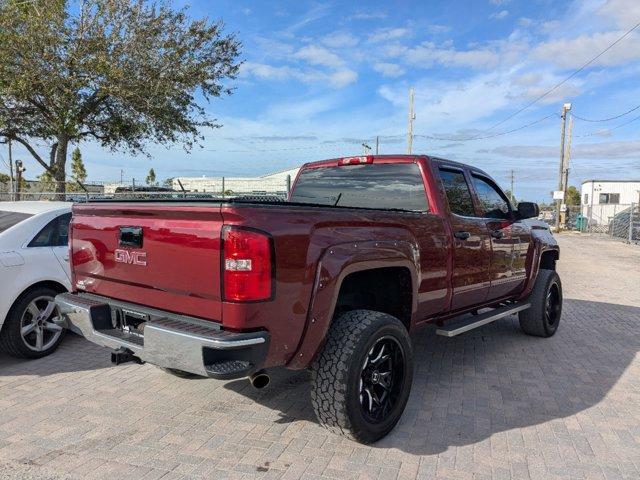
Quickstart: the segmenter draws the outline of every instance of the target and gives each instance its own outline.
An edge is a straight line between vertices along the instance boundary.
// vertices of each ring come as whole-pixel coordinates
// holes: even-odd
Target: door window
[[[475,211],[470,190],[463,172],[456,170],[440,169],[440,175],[446,194],[450,210],[452,213],[463,216],[475,216]]]
[[[478,196],[483,212],[483,217],[487,218],[502,219],[511,219],[511,209],[508,201],[502,192],[501,192],[491,183],[483,178],[476,175],[472,175],[474,186]]]
[[[71,213],[67,213],[52,220],[37,234],[29,244],[29,247],[47,247],[66,246],[68,243],[68,231],[71,218]]]

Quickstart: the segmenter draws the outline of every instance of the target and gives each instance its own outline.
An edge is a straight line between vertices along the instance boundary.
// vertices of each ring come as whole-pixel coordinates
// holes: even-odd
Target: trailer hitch
[[[111,352],[111,362],[116,365],[125,364],[123,363],[132,362],[136,363],[140,365],[145,364],[139,357],[135,356],[131,350],[121,347]]]

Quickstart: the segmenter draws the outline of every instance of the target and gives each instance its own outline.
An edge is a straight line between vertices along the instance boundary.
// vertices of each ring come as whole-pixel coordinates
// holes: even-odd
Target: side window
[[[31,247],[45,247],[64,246],[68,244],[68,230],[71,217],[71,213],[68,213],[51,220],[33,239],[28,246]]]
[[[487,218],[504,219],[511,219],[510,205],[502,193],[491,183],[479,176],[473,175],[472,177],[475,188],[483,210],[483,217]]]
[[[57,237],[56,246],[68,246],[69,226],[71,218],[71,213],[67,213],[58,217],[57,233]]]
[[[454,214],[465,216],[475,216],[475,211],[470,190],[462,171],[444,169],[440,169],[440,175],[446,194],[450,210]]]

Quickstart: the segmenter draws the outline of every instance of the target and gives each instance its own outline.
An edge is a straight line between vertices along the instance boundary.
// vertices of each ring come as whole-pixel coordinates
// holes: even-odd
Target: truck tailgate
[[[123,202],[119,203],[93,203],[74,205],[71,229],[71,255],[75,289],[178,313],[214,320],[221,321],[220,248],[220,236],[222,221],[219,205],[213,204]]]

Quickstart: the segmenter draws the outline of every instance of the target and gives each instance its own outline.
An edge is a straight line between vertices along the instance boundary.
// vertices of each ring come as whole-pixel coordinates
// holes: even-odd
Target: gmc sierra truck
[[[536,203],[520,202],[515,209],[495,182],[481,169],[442,159],[424,156],[396,155],[349,157],[305,164],[300,170],[287,201],[240,199],[211,200],[180,198],[157,201],[100,201],[74,205],[70,233],[73,292],[57,295],[56,302],[69,327],[94,343],[113,349],[113,362],[149,362],[181,376],[187,373],[221,379],[249,377],[257,388],[268,384],[268,368],[311,369],[311,400],[320,423],[332,430],[368,444],[384,436],[397,424],[409,397],[414,367],[410,336],[418,328],[435,322],[437,334],[451,337],[517,312],[521,329],[530,336],[549,337],[558,329],[562,305],[561,282],[555,270],[560,248],[544,223],[525,220],[539,215]]]

